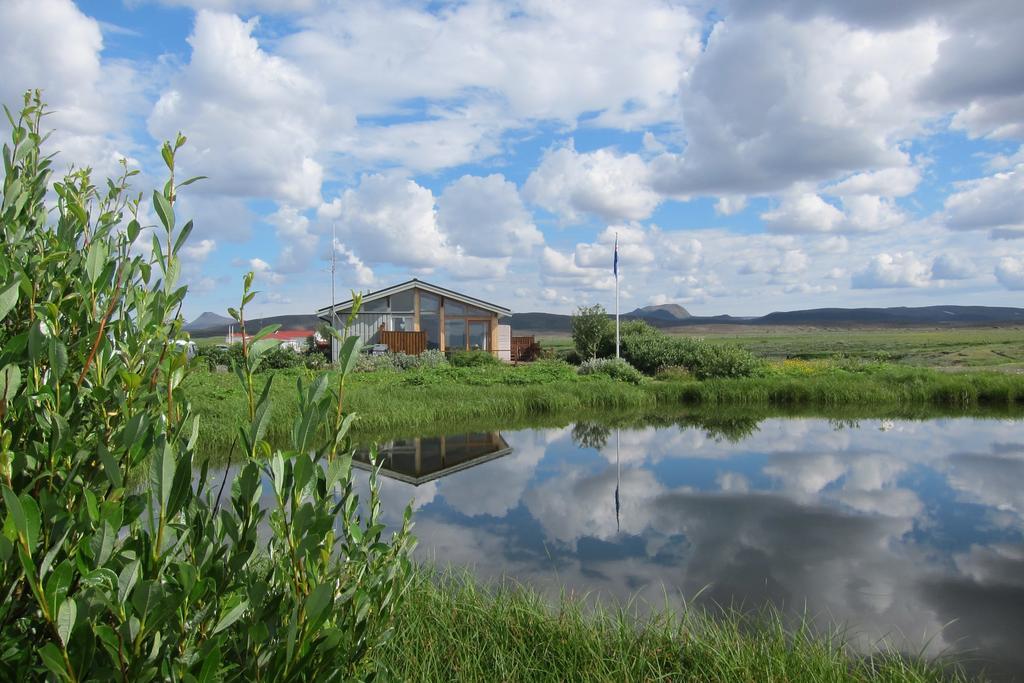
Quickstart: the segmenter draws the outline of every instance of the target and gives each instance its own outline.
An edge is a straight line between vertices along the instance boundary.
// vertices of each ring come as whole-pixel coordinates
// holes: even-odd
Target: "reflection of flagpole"
[[[616,359],[620,357],[620,337],[619,314],[619,298],[618,275],[618,246],[617,241],[618,237],[616,232],[615,239],[613,262],[613,271],[615,282],[615,329],[616,333],[615,340]]]
[[[619,453],[619,429],[616,427],[616,464],[617,468],[616,485],[614,497],[617,528],[617,534],[620,530],[620,500],[619,495],[620,473],[621,471]]]

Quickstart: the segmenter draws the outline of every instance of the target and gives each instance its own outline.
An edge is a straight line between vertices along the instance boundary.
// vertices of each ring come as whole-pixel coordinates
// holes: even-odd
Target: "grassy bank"
[[[829,359],[837,356],[868,361],[884,360],[891,363],[946,369],[979,368],[1008,371],[1024,368],[1024,329],[1018,326],[939,328],[915,327],[891,328],[837,328],[782,326],[707,325],[675,328],[667,332],[677,336],[700,336],[710,343],[737,345],[761,357],[774,360],[795,359]],[[544,347],[567,351],[573,346],[568,336],[542,336],[539,340]]]
[[[596,376],[578,376],[572,368],[559,363],[469,368],[446,367],[402,372],[356,373],[346,389],[346,406],[359,414],[356,435],[380,440],[400,436],[552,424],[591,419],[641,422],[690,415],[707,418],[736,413],[759,416],[798,414],[835,418],[914,417],[973,414],[1024,415],[1024,375],[987,372],[946,373],[887,364],[840,365],[823,362],[790,361],[772,364],[762,377],[697,381],[685,375],[667,375],[635,385]],[[201,441],[211,452],[228,447],[246,410],[235,376],[198,370],[185,381],[195,409],[202,414]],[[296,379],[310,380],[309,371],[290,370],[274,372],[273,412],[267,436],[273,441],[286,442],[296,410]]]
[[[713,615],[694,609],[678,614],[663,610],[645,618],[629,609],[605,610],[584,609],[579,602],[566,599],[554,608],[526,588],[503,586],[484,588],[472,580],[420,570],[385,652],[399,680],[442,681],[574,680],[579,681],[914,681],[964,680],[950,668],[889,652],[865,657],[852,652],[840,631],[821,633],[808,624],[788,629],[777,614],[767,611],[753,616],[734,612]]]

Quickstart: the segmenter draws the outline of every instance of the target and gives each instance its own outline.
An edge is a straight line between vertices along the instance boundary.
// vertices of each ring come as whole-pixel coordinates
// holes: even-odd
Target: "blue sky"
[[[232,306],[245,270],[257,271],[259,314],[307,312],[328,303],[330,253],[340,260],[338,288],[369,290],[416,276],[521,310],[570,311],[581,303],[612,305],[611,244],[619,234],[622,308],[675,301],[697,314],[749,315],[808,307],[955,304],[1019,305],[1024,282],[1024,14],[1013,0],[850,3],[839,0],[731,0],[720,2],[328,2],[324,0],[9,0],[0,5],[0,99],[14,105],[25,88],[42,87],[55,112],[50,121],[62,164],[91,165],[99,178],[115,173],[121,157],[140,170],[140,190],[162,183],[159,143],[181,130],[190,138],[179,159],[185,173],[210,177],[184,191],[178,213],[197,221],[184,270],[191,287],[185,315]]]

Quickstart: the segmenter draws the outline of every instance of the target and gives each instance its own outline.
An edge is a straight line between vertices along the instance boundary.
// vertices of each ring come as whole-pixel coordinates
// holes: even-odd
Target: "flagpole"
[[[620,334],[619,311],[619,289],[617,264],[618,260],[617,243],[617,233],[616,231],[614,252],[615,298],[615,313],[616,335],[615,349],[616,351],[616,359],[620,358]]]

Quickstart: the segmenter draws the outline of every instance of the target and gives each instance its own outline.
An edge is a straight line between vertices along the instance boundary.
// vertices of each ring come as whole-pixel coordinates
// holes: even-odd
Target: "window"
[[[466,321],[462,319],[446,319],[445,324],[445,342],[446,350],[453,350],[466,349],[467,345],[466,332]]]
[[[392,323],[392,331],[414,331],[414,315],[395,315],[391,317]]]
[[[488,341],[489,323],[485,321],[480,321],[474,320],[469,322],[469,349],[488,350]]]
[[[421,311],[420,320],[420,330],[426,332],[427,342],[427,349],[439,349],[440,335],[440,319],[438,313],[425,313]]]
[[[394,294],[390,298],[391,312],[414,312],[414,291],[411,289]]]
[[[445,316],[462,317],[466,316],[471,317],[490,317],[492,313],[449,299],[445,299]]]
[[[388,310],[387,305],[387,299],[386,297],[362,303],[361,311],[370,312],[383,312]]]
[[[440,308],[440,301],[439,297],[421,290],[420,293],[420,309],[421,313],[428,312],[438,312]]]

